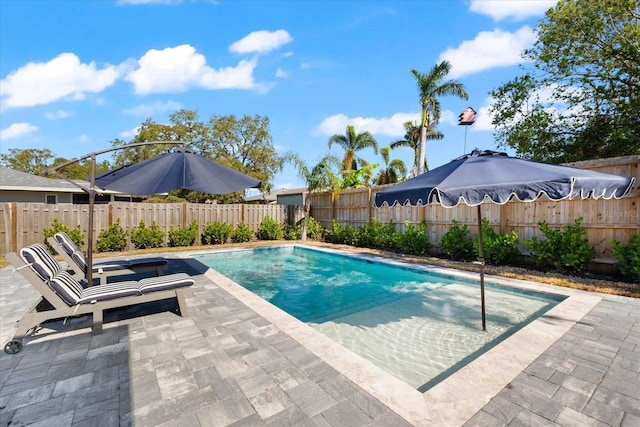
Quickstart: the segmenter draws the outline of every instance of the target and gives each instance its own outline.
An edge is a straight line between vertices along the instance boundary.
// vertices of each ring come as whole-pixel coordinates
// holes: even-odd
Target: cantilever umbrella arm
[[[95,196],[97,192],[95,187],[96,171],[96,156],[102,154],[122,149],[131,148],[141,146],[159,144],[164,144],[185,145],[179,142],[173,141],[155,141],[151,142],[134,143],[90,153],[84,156],[77,158],[71,160],[48,170],[48,172],[55,174],[61,178],[88,193],[89,197],[89,221],[87,241],[87,260],[88,262],[86,274],[87,286],[93,286],[93,269],[94,223],[94,218]],[[90,188],[88,189],[61,174],[60,169],[86,159],[91,159],[91,165]]]

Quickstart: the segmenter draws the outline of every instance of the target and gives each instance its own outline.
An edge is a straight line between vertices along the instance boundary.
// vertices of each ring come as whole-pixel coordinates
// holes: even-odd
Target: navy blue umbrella
[[[173,151],[148,160],[109,171],[96,176],[95,183],[98,187],[134,195],[143,195],[160,194],[179,189],[188,189],[210,194],[224,194],[243,190],[247,188],[256,188],[260,186],[260,181],[221,165],[197,154],[188,149],[178,147]]]
[[[531,202],[543,197],[553,200],[597,198],[611,199],[623,197],[631,191],[634,178],[607,174],[564,166],[531,161],[509,156],[505,153],[486,150],[477,150],[453,160],[449,163],[377,193],[375,199],[375,206],[411,205],[439,203],[448,208],[454,207],[461,203],[471,206],[478,206],[479,253],[481,288],[482,328],[486,331],[484,301],[484,264],[480,204],[486,201],[503,204],[511,200]]]

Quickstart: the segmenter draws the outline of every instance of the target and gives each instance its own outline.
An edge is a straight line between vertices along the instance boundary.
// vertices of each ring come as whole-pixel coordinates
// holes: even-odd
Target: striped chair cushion
[[[76,263],[82,270],[86,275],[87,271],[87,263],[84,254],[80,249],[73,241],[65,232],[59,232],[54,235],[54,238],[60,245],[64,250]]]
[[[138,295],[140,294],[138,281],[125,281],[123,282],[118,282],[89,287],[83,290],[79,303],[83,304],[132,296]]]
[[[85,256],[84,255],[81,251],[76,251],[71,254],[72,258],[85,274],[86,276],[88,267]]]
[[[158,291],[173,289],[190,286],[194,284],[194,280],[190,278],[190,276],[184,273],[177,273],[175,274],[141,279],[139,282],[139,289],[142,294]]]
[[[75,252],[80,250],[70,237],[64,232],[59,232],[54,235],[54,239],[58,242],[69,255],[73,254]]]
[[[20,256],[46,283],[50,280],[61,270],[60,264],[53,258],[44,245],[38,243],[25,247],[20,250]]]
[[[49,285],[65,302],[71,306],[78,304],[81,300],[84,289],[80,283],[73,278],[70,274],[65,271],[60,271],[57,275],[50,280]]]
[[[71,306],[79,304],[85,304],[94,302],[139,295],[138,282],[133,281],[129,281],[107,284],[85,288],[68,273],[64,271],[60,271],[50,282],[51,288],[66,302]]]

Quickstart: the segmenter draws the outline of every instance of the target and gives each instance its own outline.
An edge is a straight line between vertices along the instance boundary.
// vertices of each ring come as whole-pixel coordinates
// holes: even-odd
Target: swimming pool
[[[325,251],[296,246],[285,246],[247,250],[210,253],[194,256],[200,261],[319,331],[420,391],[426,390],[514,333],[559,303],[565,296],[527,291],[487,283],[487,332],[481,331],[478,283],[472,280],[434,273],[359,257],[339,255]]]

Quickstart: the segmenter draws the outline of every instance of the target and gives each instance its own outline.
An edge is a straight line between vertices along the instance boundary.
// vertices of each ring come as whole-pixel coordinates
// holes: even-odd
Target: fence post
[[[332,189],[331,192],[331,222],[332,224],[335,218],[335,194],[336,194]]]
[[[182,215],[183,213],[183,218],[182,223],[183,223],[182,227],[185,228],[186,228],[187,224],[187,204],[185,201],[183,204],[183,210]]]
[[[368,217],[369,215],[368,223],[371,224],[372,224],[373,218],[373,214],[372,195],[372,188],[370,187],[368,187]]]
[[[11,231],[11,246],[12,252],[18,252],[17,237],[18,233],[17,232],[18,223],[17,218],[17,203],[13,201],[10,205],[10,209]]]
[[[506,204],[501,204],[503,205],[498,205],[500,206],[499,211],[500,219],[499,217],[500,222],[499,231],[502,235],[507,233],[506,228],[507,224],[507,220],[505,212],[505,208]]]

